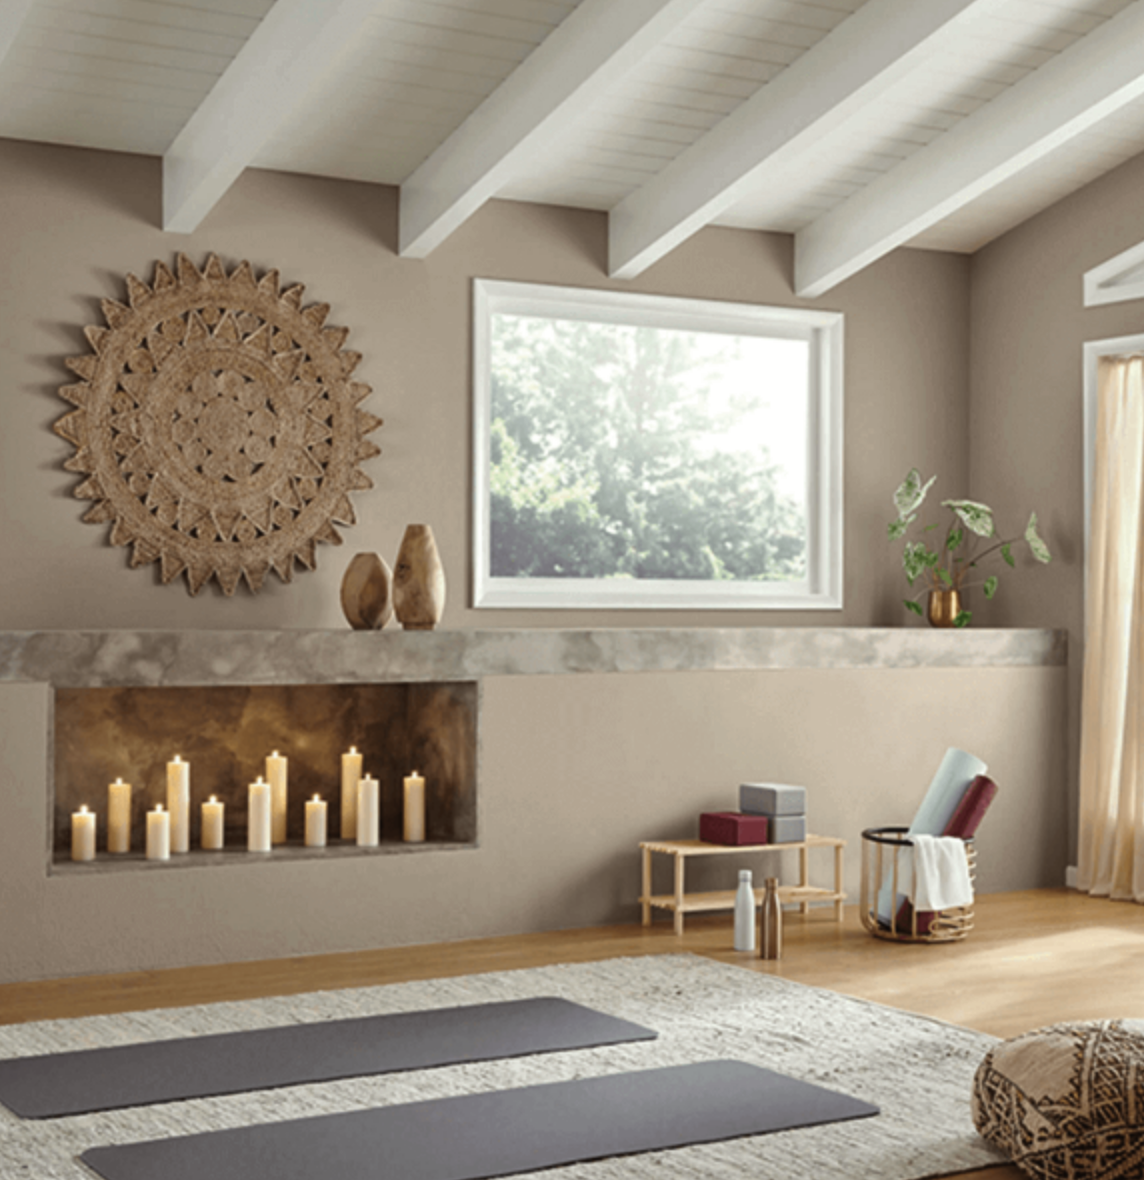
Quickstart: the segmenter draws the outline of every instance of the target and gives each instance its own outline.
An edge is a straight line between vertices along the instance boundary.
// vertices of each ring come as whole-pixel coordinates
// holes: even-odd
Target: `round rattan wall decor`
[[[351,378],[361,354],[343,349],[349,330],[326,325],[328,304],[303,305],[301,284],[282,289],[275,269],[258,278],[245,260],[228,273],[213,254],[201,270],[180,253],[174,271],[157,261],[151,285],[127,274],[127,303],[103,300],[105,326],[85,328],[92,353],[65,362],[81,380],[58,391],[75,409],[54,423],[54,431],[76,448],[63,466],[86,477],[73,494],[92,503],[82,520],[111,524],[110,542],[130,547],[132,568],[158,562],[164,584],[184,574],[192,596],[213,577],[229,597],[242,579],[256,593],[271,569],[284,583],[292,580],[295,564],[314,569],[317,543],[341,544],[337,526],[356,523],[349,493],[374,486],[358,464],[381,453],[366,436],[383,423],[359,407],[372,388]]]

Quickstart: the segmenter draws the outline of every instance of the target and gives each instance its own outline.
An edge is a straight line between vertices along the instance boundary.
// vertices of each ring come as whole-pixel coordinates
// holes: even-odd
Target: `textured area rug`
[[[688,955],[622,959],[231,1003],[0,1027],[0,1056],[8,1057],[229,1031],[554,994],[658,1030],[656,1041],[349,1080],[38,1122],[24,1121],[0,1108],[0,1174],[7,1180],[91,1180],[92,1174],[76,1157],[87,1148],[470,1093],[731,1057],[853,1095],[882,1107],[878,1117],[535,1172],[535,1180],[637,1180],[670,1176],[675,1180],[711,1180],[745,1175],[800,1180],[915,1180],[1006,1162],[973,1129],[969,1105],[974,1072],[995,1037]]]

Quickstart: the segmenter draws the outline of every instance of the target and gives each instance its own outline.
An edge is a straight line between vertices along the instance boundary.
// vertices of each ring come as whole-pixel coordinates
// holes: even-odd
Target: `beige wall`
[[[1070,850],[1075,855],[1076,773],[1079,745],[1079,709],[1083,643],[1083,581],[1084,535],[1082,399],[1082,349],[1085,341],[1144,332],[1144,306],[1138,301],[1085,309],[1081,283],[1084,272],[1144,239],[1144,205],[1139,198],[1144,179],[1144,156],[1140,156],[1063,200],[981,250],[971,261],[971,389],[969,441],[971,495],[993,506],[1005,531],[1022,531],[1030,510],[1036,510],[1054,561],[1042,569],[1023,553],[1019,571],[1002,576],[1002,589],[992,603],[973,604],[986,626],[1056,626],[1069,630]]]
[[[908,824],[947,746],[958,745],[978,753],[1003,788],[979,836],[982,892],[1058,883],[1065,848],[1062,715],[1065,669],[1041,668],[813,670],[492,677],[483,682],[478,848],[320,861],[286,861],[218,868],[149,868],[98,875],[45,875],[46,817],[45,801],[47,688],[0,683],[0,981],[279,957],[638,920],[639,840],[695,836],[699,811],[735,809],[741,780],[796,781],[807,785],[811,828],[847,839],[846,887],[857,899],[860,832],[866,826]],[[696,871],[693,884],[731,889],[738,867],[776,871],[775,859],[723,857],[716,877]],[[831,856],[812,853],[812,881],[830,882]],[[664,857],[656,891],[670,891]],[[792,854],[784,854],[786,882],[796,870]],[[831,921],[829,907],[809,920]]]
[[[893,487],[911,464],[942,470],[958,483],[967,477],[968,259],[914,250],[895,253],[814,305],[846,312],[845,608],[844,612],[475,612],[467,609],[469,533],[470,285],[475,276],[791,305],[791,238],[730,230],[705,230],[629,287],[604,277],[606,222],[602,214],[501,202],[491,203],[424,262],[395,257],[395,190],[377,186],[257,171],[247,172],[192,236],[166,234],[157,229],[161,166],[156,159],[0,140],[0,402],[0,552],[4,553],[0,629],[184,627],[190,628],[341,627],[338,586],[351,552],[375,549],[393,561],[406,522],[432,523],[446,565],[450,592],[444,626],[519,626],[773,624],[884,625],[901,622],[899,575],[883,534]],[[107,527],[82,524],[85,504],[71,498],[77,479],[61,468],[72,448],[48,429],[67,407],[54,391],[71,378],[62,358],[88,351],[81,329],[101,322],[99,298],[123,298],[126,271],[149,280],[156,258],[171,263],[180,249],[200,263],[214,250],[230,265],[242,259],[307,285],[307,297],[332,304],[331,321],[351,329],[349,346],[365,354],[358,374],[376,390],[367,405],[386,422],[374,436],[385,453],[366,467],[378,486],[355,497],[360,519],[340,549],[320,548],[319,569],[283,587],[272,574],[263,593],[226,599],[214,587],[191,600],[180,582],[161,587],[155,567],[129,571],[125,551],[106,545]]]

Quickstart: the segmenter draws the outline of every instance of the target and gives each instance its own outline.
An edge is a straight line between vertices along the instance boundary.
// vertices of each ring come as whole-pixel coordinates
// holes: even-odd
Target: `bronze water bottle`
[[[759,941],[761,958],[771,960],[780,959],[782,954],[782,908],[779,896],[777,878],[767,877],[764,883],[764,894],[760,908],[760,934]]]

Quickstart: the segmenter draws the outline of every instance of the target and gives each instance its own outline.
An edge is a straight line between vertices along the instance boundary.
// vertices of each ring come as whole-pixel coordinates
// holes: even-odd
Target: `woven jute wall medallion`
[[[349,493],[374,486],[358,464],[381,453],[367,436],[383,422],[360,407],[372,388],[352,379],[361,354],[343,349],[349,330],[326,325],[328,304],[303,305],[301,284],[282,289],[276,269],[258,278],[245,260],[228,273],[213,254],[201,270],[180,253],[174,271],[157,261],[151,285],[126,275],[127,303],[103,299],[104,326],[84,329],[93,353],[65,361],[82,380],[58,390],[76,408],[54,423],[54,431],[76,448],[63,466],[86,477],[73,494],[93,503],[82,519],[91,523],[111,522],[110,542],[130,547],[132,568],[159,562],[164,584],[184,574],[192,596],[213,577],[229,597],[242,579],[256,593],[271,569],[284,582],[291,582],[295,564],[313,570],[318,542],[342,544],[336,526],[356,523]]]

